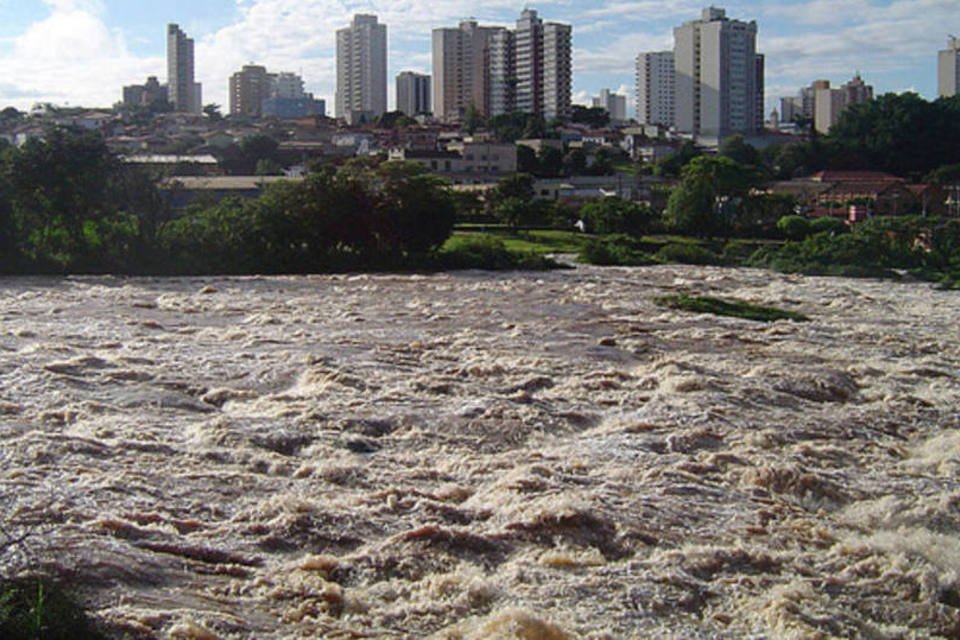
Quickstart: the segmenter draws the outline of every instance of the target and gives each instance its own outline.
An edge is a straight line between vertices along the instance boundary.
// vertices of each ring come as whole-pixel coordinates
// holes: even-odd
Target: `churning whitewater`
[[[799,277],[748,270],[661,266],[533,273],[174,279],[18,278],[0,283],[0,490],[3,536],[24,542],[2,548],[2,575],[38,572],[70,583],[111,638],[521,638],[915,638],[960,636],[960,295],[923,284]],[[761,323],[660,309],[653,298],[670,293],[711,294],[801,311],[812,321]]]

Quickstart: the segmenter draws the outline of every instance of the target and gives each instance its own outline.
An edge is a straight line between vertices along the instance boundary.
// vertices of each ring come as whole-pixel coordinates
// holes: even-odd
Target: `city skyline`
[[[149,4],[107,0],[0,0],[0,60],[6,72],[0,77],[0,103],[25,108],[39,101],[104,108],[120,100],[121,88],[153,75],[166,82],[166,24],[177,23],[196,41],[196,80],[204,84],[204,102],[228,107],[228,79],[238,68],[250,63],[301,73],[309,90],[332,105],[336,87],[335,34],[359,12],[376,14],[390,29],[388,78],[406,70],[431,73],[431,31],[472,17],[485,24],[510,26],[525,3],[492,0],[482,9],[458,0],[412,12],[417,2],[394,0],[360,3],[281,0],[211,0],[201,3],[172,0]],[[867,0],[815,1],[765,6],[757,2],[716,2],[733,19],[758,21],[758,49],[766,55],[766,111],[814,80],[822,77],[838,83],[859,71],[878,93],[913,90],[932,100],[937,94],[937,55],[949,31],[960,31],[953,3],[942,0],[871,2]],[[574,4],[563,0],[550,0],[528,5],[554,20],[573,24],[574,103],[587,104],[604,86],[632,96],[636,54],[671,48],[673,27],[695,17],[710,3],[654,0],[607,0]],[[389,82],[389,109],[396,105],[393,83]]]

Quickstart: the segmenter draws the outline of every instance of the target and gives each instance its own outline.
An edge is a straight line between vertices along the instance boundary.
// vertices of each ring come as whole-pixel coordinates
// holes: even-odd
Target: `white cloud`
[[[51,9],[50,15],[42,21],[32,24],[25,32],[13,39],[11,51],[0,57],[0,68],[4,69],[4,82],[14,88],[6,102],[23,108],[36,101],[107,106],[120,99],[122,85],[141,80],[161,62],[147,58],[137,58],[129,53],[121,34],[110,31],[99,16],[103,6],[88,0],[45,0]]]

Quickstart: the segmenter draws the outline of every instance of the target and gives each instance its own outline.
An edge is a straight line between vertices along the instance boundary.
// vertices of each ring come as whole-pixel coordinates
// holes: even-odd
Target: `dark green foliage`
[[[743,198],[747,196],[751,188],[759,183],[759,177],[755,170],[724,157],[712,157],[702,156],[693,159],[683,170],[681,183],[671,193],[664,215],[664,221],[668,228],[678,232],[701,236],[711,236],[729,233],[736,210]]]
[[[796,210],[796,199],[789,195],[751,192],[745,195],[737,197],[737,203],[733,211],[733,215],[729,222],[729,232],[736,237],[755,238],[776,238],[780,236],[777,226],[778,221]]]
[[[580,262],[604,266],[644,266],[658,263],[658,261],[643,250],[637,240],[629,235],[621,234],[616,234],[598,238],[590,239],[577,257]]]
[[[854,105],[844,111],[828,136],[813,135],[808,143],[784,145],[762,152],[761,157],[771,175],[779,179],[789,179],[811,174],[822,169],[844,169],[882,171],[917,181],[941,167],[957,164],[956,150],[960,145],[960,95],[929,102],[914,93],[893,94],[889,93],[868,102]]]
[[[666,263],[677,263],[695,265],[719,265],[723,263],[722,259],[714,252],[706,248],[696,244],[686,243],[672,243],[664,246],[656,252],[655,257],[658,261]]]
[[[960,144],[960,97],[943,98],[930,103],[914,93],[893,94],[889,93],[865,103],[854,105],[842,113],[839,121],[831,130],[828,138],[832,165],[837,168],[867,168],[917,178],[939,167],[956,162],[956,150]]]
[[[746,166],[757,166],[759,159],[759,155],[755,147],[745,142],[743,136],[739,135],[734,135],[723,140],[718,150],[718,154]]]
[[[850,233],[816,233],[799,242],[789,242],[781,247],[767,247],[760,250],[750,258],[749,264],[787,272],[864,277],[896,277],[896,270],[909,270],[923,278],[938,281],[950,278],[950,274],[957,272],[960,243],[960,221],[931,218],[902,216],[898,217],[875,217],[855,226]]]
[[[531,175],[539,170],[539,163],[536,152],[531,147],[524,145],[517,145],[517,172],[520,174],[526,174]]]
[[[587,159],[582,149],[572,149],[563,157],[563,170],[568,175],[585,175],[587,168]]]
[[[679,176],[683,168],[695,158],[702,155],[702,150],[691,141],[685,141],[675,154],[661,160],[656,164],[653,171],[655,175],[664,176]]]
[[[445,269],[515,270],[541,270],[557,268],[558,264],[544,256],[531,252],[510,251],[501,239],[489,236],[477,236],[464,238],[443,249],[437,256],[437,267]]]
[[[768,306],[757,305],[738,300],[725,300],[713,297],[703,296],[690,296],[683,294],[656,298],[655,303],[659,306],[672,309],[700,313],[708,313],[716,315],[732,317],[755,321],[768,322],[780,320],[788,320],[804,322],[810,319],[803,314]]]
[[[502,142],[514,142],[519,139],[542,138],[552,135],[542,117],[526,113],[515,112],[508,114],[503,114],[490,118],[487,124],[488,129],[492,131],[498,140]]]
[[[824,216],[815,219],[810,222],[809,227],[811,234],[823,233],[834,234],[847,233],[850,229],[844,220],[831,216]]]
[[[219,151],[215,152],[220,163],[229,175],[255,175],[259,162],[268,161],[279,164],[278,148],[279,144],[275,139],[266,135],[260,134],[245,138],[239,144],[233,144]]]
[[[953,185],[960,184],[960,163],[956,163],[942,166],[931,172],[924,178],[924,182],[940,185]]]
[[[603,235],[617,233],[621,233],[638,236],[651,232],[656,227],[657,217],[649,207],[615,198],[604,198],[587,203],[582,206],[579,213],[580,217],[584,222],[588,232]]]
[[[779,219],[777,223],[777,228],[784,238],[789,240],[798,241],[802,240],[811,234],[811,225],[809,219],[796,215],[788,215]]]
[[[98,632],[84,611],[63,588],[50,583],[33,580],[0,581],[0,638],[7,640],[103,640],[107,637]]]
[[[580,105],[573,105],[571,117],[572,122],[576,123],[587,124],[596,128],[601,128],[607,126],[610,121],[610,115],[608,111],[601,107],[587,107]]]
[[[455,214],[454,200],[437,178],[423,174],[420,166],[403,163],[385,163],[375,167],[356,162],[335,171],[331,168],[309,176],[302,182],[279,183],[268,188],[259,199],[251,201],[225,200],[216,205],[196,210],[164,226],[163,238],[172,269],[182,273],[301,273],[365,269],[404,268],[424,262],[423,256],[439,248],[452,232]]]

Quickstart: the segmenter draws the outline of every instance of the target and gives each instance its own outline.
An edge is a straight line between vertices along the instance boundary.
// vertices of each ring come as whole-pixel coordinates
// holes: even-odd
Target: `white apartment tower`
[[[620,95],[605,88],[598,93],[600,94],[592,99],[592,106],[595,108],[602,108],[608,112],[612,122],[619,123],[626,121],[626,96]]]
[[[640,124],[658,125],[667,128],[674,127],[675,111],[675,81],[674,55],[672,51],[640,53],[636,60],[636,97],[637,119]]]
[[[758,78],[762,73],[763,58],[756,54],[757,25],[754,21],[748,22],[728,19],[723,9],[711,7],[703,10],[701,19],[688,22],[674,29],[674,58],[676,78],[675,123],[677,130],[699,138],[718,139],[734,134],[750,135],[756,132],[763,115],[757,115],[758,105],[762,105],[762,87],[758,87]]]
[[[351,26],[337,31],[337,85],[335,105],[336,117],[345,119],[350,125],[372,120],[386,112],[387,104],[387,27],[379,23],[376,15],[356,14]]]
[[[566,120],[572,116],[572,26],[564,24],[547,23],[543,25],[542,50],[543,65],[541,91],[542,99],[541,114],[547,121],[555,119]]]
[[[431,113],[431,76],[408,71],[403,71],[396,78],[397,110],[408,116]]]
[[[177,112],[200,113],[200,85],[194,81],[195,70],[194,63],[194,40],[187,37],[177,24],[168,24],[167,37],[168,98]]]
[[[947,49],[939,51],[938,56],[938,97],[951,97],[960,94],[960,39],[952,36],[947,40]]]

